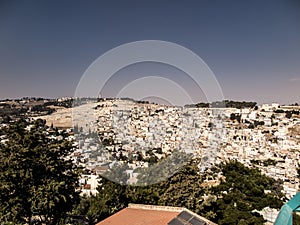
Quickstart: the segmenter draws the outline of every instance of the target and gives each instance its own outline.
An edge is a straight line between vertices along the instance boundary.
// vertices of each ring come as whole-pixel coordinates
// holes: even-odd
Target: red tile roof
[[[184,208],[163,206],[149,205],[133,204],[129,204],[128,207],[120,211],[100,222],[95,225],[164,225],[173,224],[175,220],[179,220],[179,224],[194,224],[191,220],[198,220],[202,221],[201,224],[214,225],[214,223],[188,210]],[[182,213],[188,214],[189,219],[185,217]],[[195,224],[200,224],[199,222]]]
[[[160,209],[162,210],[154,209],[133,208],[129,207],[124,209],[109,217],[95,225],[166,225],[181,212],[180,208],[179,207],[177,211],[175,207],[174,206],[174,210],[168,210]]]

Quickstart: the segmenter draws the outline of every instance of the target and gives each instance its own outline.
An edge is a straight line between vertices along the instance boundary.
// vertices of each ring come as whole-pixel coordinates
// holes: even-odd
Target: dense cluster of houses
[[[217,163],[229,159],[235,159],[247,165],[255,165],[261,169],[263,173],[273,178],[283,180],[284,192],[289,199],[298,191],[299,185],[299,181],[297,169],[299,161],[300,141],[300,118],[298,113],[287,117],[287,112],[293,111],[299,113],[299,106],[280,107],[277,103],[272,105],[263,105],[256,110],[250,109],[226,109],[227,119],[224,123],[225,124],[226,134],[223,138],[221,147],[218,153]],[[228,119],[233,112],[241,116],[241,121],[239,122]],[[250,125],[255,123],[259,125],[255,127]]]
[[[126,162],[128,167],[126,171],[129,175],[131,182],[135,180],[137,175],[136,170],[141,167],[147,167],[154,163],[163,160],[175,151],[190,153],[195,157],[199,156],[203,159],[199,167],[203,170],[214,163],[219,163],[231,159],[235,159],[249,166],[257,166],[267,175],[274,178],[283,180],[286,197],[291,198],[298,190],[299,182],[297,170],[299,161],[300,141],[300,125],[299,106],[279,106],[278,104],[264,105],[254,108],[237,109],[233,108],[191,108],[167,106],[145,103],[139,103],[129,100],[111,99],[98,102],[93,108],[97,124],[97,135],[77,141],[80,148],[76,151],[76,161],[82,163],[96,174],[100,174],[120,162]]]
[[[70,130],[66,130],[69,134],[68,139],[73,140],[76,150],[72,156],[74,162],[86,167],[90,172],[85,174],[80,181],[84,194],[95,194],[99,179],[98,175],[106,172],[115,166],[123,163],[127,164],[125,172],[128,176],[128,183],[133,183],[137,181],[139,168],[146,168],[163,160],[175,152],[187,153],[194,157],[203,157],[199,167],[201,171],[214,164],[234,159],[250,166],[256,166],[269,176],[283,181],[284,192],[287,198],[291,198],[299,189],[299,177],[298,172],[300,156],[300,106],[281,106],[277,104],[267,104],[252,108],[212,108],[176,107],[117,99],[104,100],[80,106],[73,113],[74,121],[79,125],[78,130],[75,134]],[[58,139],[64,138],[60,134],[49,128],[49,138]],[[6,126],[3,122],[0,126]]]

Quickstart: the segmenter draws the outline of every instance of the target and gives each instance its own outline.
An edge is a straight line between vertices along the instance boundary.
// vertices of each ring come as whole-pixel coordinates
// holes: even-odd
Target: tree
[[[102,177],[98,189],[98,194],[94,196],[82,198],[82,202],[76,209],[76,214],[83,214],[88,216],[93,223],[101,220],[126,207],[128,203],[159,205],[185,207],[206,218],[221,225],[259,225],[264,224],[264,220],[262,216],[254,213],[254,210],[260,210],[267,206],[279,209],[282,205],[282,200],[283,195],[281,192],[282,188],[280,182],[266,176],[261,173],[258,169],[248,167],[236,161],[230,161],[215,166],[200,174],[198,166],[200,161],[197,159],[193,159],[184,165],[174,174],[158,183],[144,186],[126,186],[119,183],[126,184],[122,178],[117,184],[111,181],[106,178]],[[149,181],[151,174],[160,174],[161,167],[155,168],[149,173],[144,172],[143,176],[139,176],[143,185],[143,181]],[[217,181],[215,186],[211,186],[206,183],[209,180]],[[172,163],[169,161],[168,165],[173,168]],[[265,193],[264,190],[270,190],[270,193]],[[116,175],[120,173],[117,169]]]
[[[292,117],[292,113],[293,112],[289,111],[284,112],[286,113],[285,117],[286,115],[286,118],[290,119]]]
[[[14,123],[9,128],[4,128],[4,132],[6,136],[6,141],[0,144],[0,221],[5,222],[10,222],[16,224],[32,223],[33,219],[39,218],[40,222],[46,224],[57,224],[61,219],[65,217],[66,213],[72,209],[73,204],[79,202],[79,191],[78,193],[80,168],[66,158],[72,151],[73,147],[71,142],[64,140],[61,141],[49,139],[45,133],[46,128],[45,121],[41,120],[35,121],[32,128],[28,129],[29,123],[23,119]]]
[[[126,186],[112,181],[104,177],[102,177],[99,183],[98,189],[98,194],[94,196],[88,196],[90,197],[85,196],[81,198],[80,204],[75,208],[73,212],[77,214],[85,215],[89,218],[90,224],[94,224],[99,221],[100,221],[122,209],[126,207],[128,203],[128,200],[125,193],[126,189]]]
[[[203,181],[204,177],[199,174],[199,170],[198,166],[199,162],[198,160],[196,161],[192,161],[187,164],[179,171],[171,177],[167,179],[164,183],[164,191],[160,195],[159,204],[165,205],[185,207],[197,213],[199,210],[200,204],[198,203],[202,200],[202,196],[204,193],[204,189],[201,185]]]
[[[210,207],[217,213],[218,217],[213,220],[221,225],[223,224],[230,225],[238,224],[242,219],[244,224],[263,224],[263,219],[261,216],[257,216],[252,213],[253,210],[260,210],[267,206],[272,206],[272,208],[280,208],[283,204],[282,200],[283,196],[280,189],[276,188],[279,182],[264,175],[256,168],[249,168],[236,161],[230,161],[219,165],[222,175],[227,178],[221,181],[220,185],[211,188],[211,190],[214,195],[218,196],[218,200]],[[263,190],[269,190],[272,192],[267,194]],[[204,211],[210,210],[207,206]]]
[[[236,118],[236,117],[235,113],[231,113],[230,116],[230,120],[235,120]]]

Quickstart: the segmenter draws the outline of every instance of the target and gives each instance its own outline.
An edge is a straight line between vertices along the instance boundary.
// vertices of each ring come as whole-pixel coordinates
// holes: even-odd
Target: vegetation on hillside
[[[281,192],[281,187],[280,182],[261,174],[260,170],[253,168],[249,168],[236,161],[230,161],[214,167],[211,171],[204,174],[199,174],[198,161],[192,161],[171,177],[168,179],[159,183],[147,186],[127,186],[115,183],[103,177],[101,183],[98,189],[99,194],[95,196],[83,198],[80,204],[74,209],[74,213],[87,215],[92,222],[99,221],[118,211],[127,206],[128,203],[133,203],[163,205],[181,207],[185,207],[221,225],[252,224],[263,224],[265,220],[254,210],[260,210],[267,206],[279,209],[282,205],[283,196]],[[222,175],[220,179],[220,184],[212,187],[204,185],[206,180],[215,180],[217,175]]]
[[[120,180],[123,185],[102,177],[98,188],[99,194],[89,197],[85,196],[80,198],[78,193],[80,169],[66,158],[73,150],[71,141],[53,139],[47,138],[45,121],[39,119],[33,123],[29,123],[25,120],[20,120],[0,129],[0,135],[2,139],[0,146],[0,221],[4,224],[38,224],[42,223],[49,224],[64,224],[64,220],[69,215],[83,215],[89,219],[90,224],[94,224],[99,221],[126,207],[130,203],[162,205],[181,207],[185,207],[221,225],[246,224],[263,224],[264,220],[256,211],[268,206],[279,209],[285,200],[281,192],[281,183],[264,175],[256,168],[249,168],[236,161],[230,161],[217,165],[203,173],[199,173],[199,160],[192,160],[167,179],[147,186],[137,186],[125,185],[128,177],[124,176],[124,180]],[[181,163],[176,156],[164,162],[170,164],[165,171],[155,166],[149,173],[141,171],[140,184],[149,182],[152,175],[166,177],[165,173],[174,169],[174,165]],[[274,163],[268,161],[260,163]],[[125,168],[119,168],[121,172]]]
[[[31,124],[24,120],[20,120],[7,127],[1,128],[0,133],[4,138],[0,145],[0,218],[1,224],[58,224],[79,200],[79,191],[78,193],[80,169],[72,161],[65,158],[71,153],[73,148],[71,142],[64,140],[49,139],[45,133],[46,126],[44,121],[40,119]]]
[[[225,101],[218,101],[210,103],[204,103],[202,102],[194,104],[186,105],[185,107],[205,108],[210,108],[208,107],[215,108],[236,108],[240,109],[245,108],[253,108],[258,104],[255,102],[237,101],[227,100],[223,100]]]

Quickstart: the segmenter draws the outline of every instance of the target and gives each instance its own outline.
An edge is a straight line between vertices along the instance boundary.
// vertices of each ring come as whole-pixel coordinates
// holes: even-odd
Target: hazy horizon
[[[209,0],[183,2],[175,1],[72,1],[72,5],[69,1],[30,1],[22,2],[3,0],[0,4],[0,99],[30,97],[56,98],[66,96],[72,97],[83,74],[93,61],[109,50],[125,43],[142,40],[162,40],[176,43],[189,49],[201,57],[214,73],[224,94],[224,99],[243,101],[254,101],[260,104],[276,102],[284,104],[300,103],[300,3],[295,0],[259,0],[247,1],[231,0],[225,1]],[[148,63],[126,67],[114,75],[103,91],[104,95],[114,97],[119,90],[130,81],[146,75],[157,75],[173,80],[192,94],[195,102],[205,101],[204,95],[179,71],[171,67]]]
[[[151,104],[166,105],[168,105],[173,106],[170,103],[163,99],[161,99],[157,97],[151,97],[143,99],[135,99],[130,97],[126,97],[126,96],[120,98],[116,97],[111,97],[107,96],[109,97],[103,97],[103,99],[111,99],[109,98],[116,99],[121,99],[125,100],[126,98],[135,101],[147,101]],[[74,98],[74,96],[70,96],[52,97],[32,96],[22,96],[24,97],[10,98],[0,99],[0,101],[13,100],[11,101],[18,100],[19,100],[27,98],[41,98],[47,100],[47,99],[52,100],[54,100],[62,98]],[[260,103],[260,102],[235,99],[225,99],[222,101],[226,101],[245,102],[256,102],[258,106],[265,104],[280,104],[281,106],[286,105],[286,106],[291,105],[298,104],[300,105],[298,102],[290,103],[286,104],[282,104],[278,102],[264,102]],[[199,102],[195,102],[198,103],[214,103],[212,102],[202,101]],[[189,104],[185,104],[181,105],[173,105],[174,106],[182,106],[187,105]],[[82,98],[95,98],[93,97],[88,97],[86,96]]]

